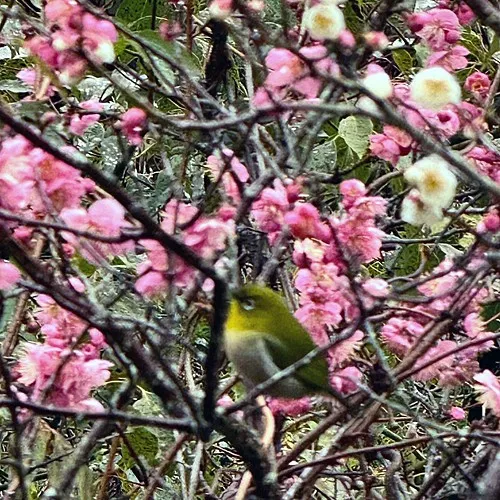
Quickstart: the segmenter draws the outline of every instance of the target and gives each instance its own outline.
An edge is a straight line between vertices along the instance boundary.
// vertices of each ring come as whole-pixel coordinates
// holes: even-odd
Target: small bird
[[[264,382],[280,371],[298,361],[317,347],[308,333],[288,309],[280,295],[268,288],[254,284],[247,284],[233,293],[224,334],[225,349],[229,359],[235,366],[246,385],[250,388]],[[270,396],[292,399],[315,394],[332,394],[332,389],[328,382],[328,369],[325,357],[319,354],[313,361],[297,370],[293,375],[281,380],[269,388],[266,392]]]

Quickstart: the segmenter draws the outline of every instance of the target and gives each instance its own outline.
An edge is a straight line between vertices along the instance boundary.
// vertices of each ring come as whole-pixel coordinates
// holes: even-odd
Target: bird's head
[[[272,332],[276,327],[282,317],[290,314],[282,298],[275,292],[268,288],[254,284],[248,284],[233,292],[226,326],[226,330],[241,331],[251,331]]]

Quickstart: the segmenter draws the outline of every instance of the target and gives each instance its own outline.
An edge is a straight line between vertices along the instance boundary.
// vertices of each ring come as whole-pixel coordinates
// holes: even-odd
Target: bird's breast
[[[244,331],[226,331],[225,336],[225,348],[228,358],[234,365],[240,375],[248,386],[253,387],[266,381],[281,370],[275,363],[267,346],[262,334],[260,332]],[[307,393],[307,390],[301,382],[292,376],[278,382],[265,392],[271,396],[289,398],[298,398]]]

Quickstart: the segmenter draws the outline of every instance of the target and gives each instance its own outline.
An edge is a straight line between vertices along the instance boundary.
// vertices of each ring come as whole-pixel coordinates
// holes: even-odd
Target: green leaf
[[[413,58],[407,50],[403,49],[398,49],[393,52],[393,57],[394,61],[402,73],[406,75],[410,74],[414,65]]]
[[[342,119],[339,124],[338,131],[339,136],[343,139],[349,148],[356,153],[359,158],[362,158],[368,149],[369,141],[369,137],[373,130],[373,125],[370,119],[365,117],[349,116],[349,117]]]
[[[126,434],[128,441],[133,448],[137,456],[144,458],[152,467],[155,463],[159,448],[158,437],[154,434],[144,427],[137,427],[131,432]],[[122,458],[129,469],[135,462],[135,461],[131,454],[129,449],[126,445],[122,445]]]
[[[162,39],[156,31],[150,30],[143,30],[137,33],[137,34],[144,42],[153,47],[162,54],[164,54],[185,70],[193,77],[201,77],[202,72],[197,60],[182,44],[174,41],[166,41]],[[166,60],[148,53],[157,68],[152,68],[157,76],[171,83],[174,83],[174,68]],[[138,50],[144,54],[144,50],[140,44],[136,44]]]
[[[152,7],[152,0],[121,0],[119,8],[117,9],[115,17],[129,26],[138,29],[143,29],[147,27],[151,27]],[[169,9],[171,13],[172,9],[168,7],[168,2],[161,2],[157,1],[156,23],[158,23],[158,19],[165,18],[170,18]]]
[[[17,301],[17,297],[10,297],[3,300],[3,310],[0,316],[0,339],[3,340],[4,336],[8,327],[14,315],[16,307]]]
[[[496,316],[500,314],[500,300],[484,305],[482,309],[481,316],[484,321],[488,322],[487,326],[487,330],[493,332],[498,332],[500,328],[500,318]]]
[[[32,89],[22,82],[18,80],[12,79],[14,80],[4,80],[0,81],[0,91],[6,91],[14,93],[23,93],[28,92]]]
[[[337,158],[337,148],[334,141],[328,141],[317,145],[313,148],[307,163],[308,169],[315,172],[328,173],[332,173],[335,169]]]

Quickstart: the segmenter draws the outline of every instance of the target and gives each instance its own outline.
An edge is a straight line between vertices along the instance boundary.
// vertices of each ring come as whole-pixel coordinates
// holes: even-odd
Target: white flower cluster
[[[420,225],[424,224],[431,225],[436,223],[443,219],[443,209],[447,208],[452,202],[456,193],[457,179],[453,172],[449,169],[449,164],[437,155],[430,155],[419,160],[405,171],[404,176],[408,183],[414,187],[403,201],[401,209],[401,219],[413,225]]]

